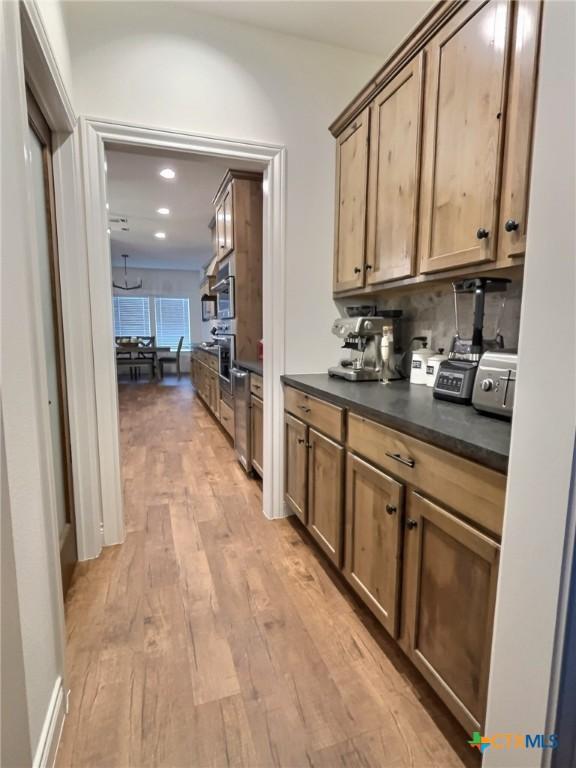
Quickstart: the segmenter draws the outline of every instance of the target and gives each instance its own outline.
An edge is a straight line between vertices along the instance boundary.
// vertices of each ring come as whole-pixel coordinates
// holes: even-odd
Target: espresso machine
[[[503,278],[482,277],[461,280],[453,283],[456,333],[452,341],[448,359],[440,363],[433,391],[435,398],[463,404],[471,403],[473,388],[480,359],[485,350],[498,350],[505,346],[500,330],[500,321],[505,299],[501,303],[494,338],[486,339],[483,334],[486,293],[497,292],[505,292],[511,280]],[[472,328],[470,338],[462,334],[461,330],[458,302],[465,295],[472,295]]]
[[[379,381],[385,374],[385,366],[382,353],[383,345],[383,339],[390,339],[392,331],[391,321],[386,318],[374,316],[337,318],[332,325],[332,333],[343,340],[342,348],[351,350],[351,357],[342,359],[338,365],[330,368],[328,372],[330,376],[343,378],[350,381]],[[388,344],[384,344],[385,351]]]

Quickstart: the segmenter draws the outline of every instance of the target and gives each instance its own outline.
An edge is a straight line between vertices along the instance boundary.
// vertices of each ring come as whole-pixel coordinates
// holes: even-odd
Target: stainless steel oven
[[[217,275],[217,281],[213,288],[216,298],[216,314],[218,319],[223,320],[235,318],[235,306],[234,285],[235,279],[233,273],[233,261],[227,260],[219,269]]]
[[[220,384],[222,388],[229,392],[232,390],[231,372],[235,354],[235,336],[228,324],[220,324],[215,328],[214,339],[218,347],[218,360]]]

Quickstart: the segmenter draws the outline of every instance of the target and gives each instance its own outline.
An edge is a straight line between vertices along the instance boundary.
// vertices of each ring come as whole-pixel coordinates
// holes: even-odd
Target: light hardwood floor
[[[57,758],[59,768],[150,766],[328,768],[459,766],[474,760],[467,737],[367,611],[358,602],[295,520],[266,521],[261,512],[261,491],[258,482],[248,479],[237,463],[230,443],[184,379],[180,386],[137,384],[120,387],[122,461],[127,534],[124,545],[107,548],[98,560],[79,564],[66,606],[70,708]]]

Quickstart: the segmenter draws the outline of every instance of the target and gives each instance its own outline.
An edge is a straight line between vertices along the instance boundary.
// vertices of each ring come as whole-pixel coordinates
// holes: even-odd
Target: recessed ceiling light
[[[170,168],[166,168],[162,170],[161,169],[160,174],[161,176],[166,179],[174,179],[176,175],[174,170]]]
[[[166,237],[166,233],[162,232],[156,232],[155,235],[156,238],[161,239],[165,239]]]
[[[157,213],[163,215],[169,215],[170,213],[170,209],[165,207],[161,207],[157,209]]]
[[[108,211],[110,207],[108,201],[106,204],[106,208]]]

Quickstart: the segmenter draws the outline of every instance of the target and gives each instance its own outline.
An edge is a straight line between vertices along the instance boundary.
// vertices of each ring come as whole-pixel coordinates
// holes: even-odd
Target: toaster
[[[477,410],[511,419],[512,416],[517,375],[517,352],[513,350],[485,351],[480,360],[474,384],[472,399],[472,404]]]

